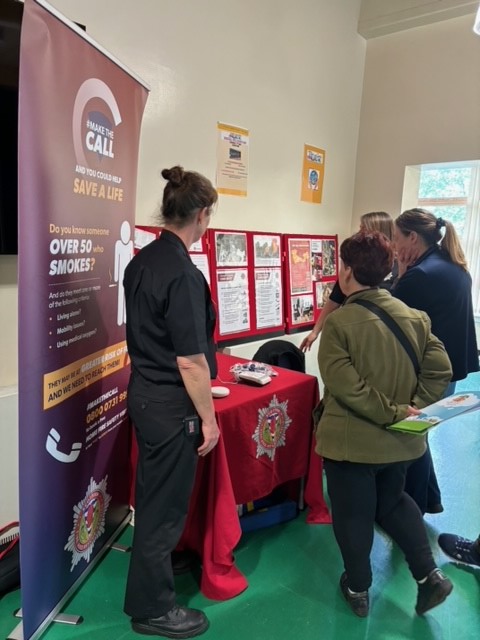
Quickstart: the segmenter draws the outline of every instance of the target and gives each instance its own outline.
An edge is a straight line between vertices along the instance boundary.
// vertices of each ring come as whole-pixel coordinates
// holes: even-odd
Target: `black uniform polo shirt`
[[[177,235],[164,229],[159,238],[146,246],[132,259],[125,271],[123,284],[125,289],[127,317],[127,344],[134,374],[148,384],[163,384],[183,385],[176,361],[176,356],[189,356],[202,353],[206,356],[212,378],[216,377],[217,369],[213,336],[215,325],[215,314],[208,285],[202,273],[192,262],[185,245]]]

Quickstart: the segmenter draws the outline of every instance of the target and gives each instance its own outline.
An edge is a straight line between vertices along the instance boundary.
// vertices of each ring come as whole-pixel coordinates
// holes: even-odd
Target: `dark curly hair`
[[[346,266],[351,267],[354,276],[357,282],[364,286],[378,286],[392,270],[394,255],[392,247],[390,242],[384,234],[377,231],[361,231],[352,236],[344,241],[340,248],[340,256]]]
[[[191,222],[199,209],[212,207],[217,201],[218,195],[210,180],[195,171],[185,171],[181,166],[176,166],[169,169],[162,169],[162,177],[168,181],[164,190],[161,211],[162,222],[178,228],[183,228]]]

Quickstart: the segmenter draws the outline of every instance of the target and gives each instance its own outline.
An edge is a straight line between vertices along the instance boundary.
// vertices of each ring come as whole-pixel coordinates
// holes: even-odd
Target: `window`
[[[406,167],[402,210],[414,207],[419,207],[429,210],[435,215],[451,222],[459,235],[473,281],[472,294],[475,314],[480,320],[480,161],[432,164]]]

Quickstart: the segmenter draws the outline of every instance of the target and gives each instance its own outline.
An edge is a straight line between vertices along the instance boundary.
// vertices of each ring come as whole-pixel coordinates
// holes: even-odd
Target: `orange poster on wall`
[[[315,203],[321,203],[322,199],[323,182],[324,178],[325,154],[325,150],[305,144],[304,146],[302,178],[301,201]]]

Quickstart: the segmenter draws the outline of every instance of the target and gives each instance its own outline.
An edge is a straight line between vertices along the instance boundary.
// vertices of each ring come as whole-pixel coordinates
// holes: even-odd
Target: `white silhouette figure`
[[[131,237],[131,228],[128,221],[124,221],[121,226],[120,235],[121,239],[116,241],[115,249],[114,281],[119,284],[118,289],[117,316],[117,325],[120,326],[126,323],[126,310],[124,290],[122,285],[125,268],[133,257],[134,253],[134,246]]]

